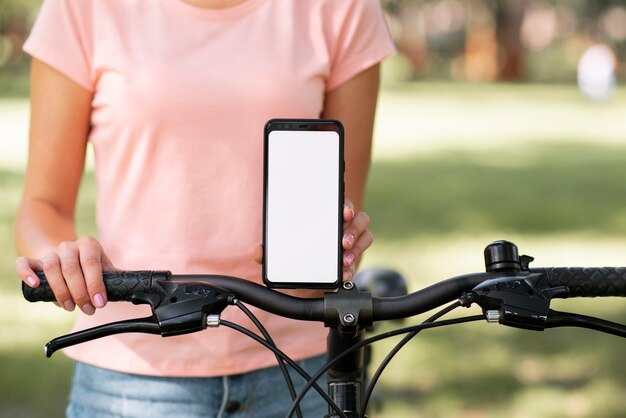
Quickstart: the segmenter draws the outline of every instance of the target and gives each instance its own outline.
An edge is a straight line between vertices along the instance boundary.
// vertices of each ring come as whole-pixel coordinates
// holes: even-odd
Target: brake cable
[[[230,302],[238,307],[255,325],[259,330],[267,342],[276,348],[277,347],[267,330],[258,319],[242,302],[235,298]],[[288,388],[290,394],[293,402],[297,396],[293,382],[287,369],[284,361],[278,354],[274,353],[275,356]],[[299,406],[296,412],[298,418],[302,418],[301,408]]]
[[[414,337],[422,330],[422,329],[413,331],[408,334],[391,350],[380,364],[368,384],[361,407],[361,418],[364,418],[366,409],[375,386],[387,365],[388,365],[396,354]],[[457,301],[441,310],[423,322],[423,324],[432,323],[444,315],[461,306],[461,301]]]
[[[345,350],[327,363],[311,377],[310,381],[301,388],[297,398],[292,405],[286,416],[288,418],[292,417],[296,408],[306,394],[311,389],[313,382],[315,382],[329,369],[339,361],[354,351],[360,348],[378,341],[398,335],[409,333],[414,331],[433,328],[470,322],[484,320],[484,315],[474,315],[465,317],[428,323],[407,327],[396,330],[385,332],[363,340],[353,345]]]

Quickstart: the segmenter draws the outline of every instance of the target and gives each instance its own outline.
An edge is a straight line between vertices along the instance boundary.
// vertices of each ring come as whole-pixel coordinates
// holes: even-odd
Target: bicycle
[[[135,332],[159,334],[165,337],[199,331],[218,326],[226,326],[248,335],[275,353],[279,359],[294,368],[308,382],[296,393],[286,373],[286,380],[294,401],[286,416],[300,415],[297,405],[309,390],[315,389],[329,404],[328,418],[366,417],[365,412],[373,389],[385,368],[400,349],[419,332],[426,329],[481,320],[534,331],[567,326],[582,327],[626,338],[626,326],[592,317],[549,309],[553,298],[619,296],[626,297],[626,267],[585,268],[571,267],[529,268],[534,258],[519,254],[516,245],[507,241],[494,241],[484,251],[486,272],[467,274],[448,279],[407,295],[387,298],[373,297],[371,293],[361,290],[351,281],[346,281],[337,290],[317,299],[304,299],[285,295],[257,284],[232,277],[213,275],[174,275],[166,271],[132,271],[103,273],[109,301],[129,301],[136,304],[149,304],[153,313],[151,317],[115,322],[56,338],[45,344],[46,356],[50,357],[58,349],[118,333]],[[311,377],[275,346],[263,327],[246,308],[243,301],[272,313],[295,319],[324,322],[329,329],[328,362]],[[367,383],[364,378],[364,347],[376,341],[400,334],[407,334],[390,352]],[[426,312],[454,301],[419,325],[405,327],[364,339],[365,329],[376,321],[405,318]],[[246,312],[260,330],[263,337],[236,324],[220,319],[220,313],[230,305],[234,305]],[[24,297],[31,302],[56,300],[42,273],[38,273],[42,283],[36,290],[23,285]],[[482,314],[441,321],[442,316],[459,307],[469,307],[475,304],[481,307]],[[328,394],[314,382],[325,372],[328,378]]]

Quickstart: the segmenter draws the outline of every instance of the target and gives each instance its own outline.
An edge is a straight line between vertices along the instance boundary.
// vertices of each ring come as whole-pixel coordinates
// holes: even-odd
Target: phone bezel
[[[345,165],[344,158],[344,128],[340,121],[329,119],[282,119],[270,119],[264,126],[264,163],[263,186],[263,257],[262,272],[263,280],[266,286],[272,288],[299,289],[334,289],[341,285],[343,277],[343,246],[342,248],[344,192],[345,187],[344,180]],[[267,277],[267,263],[268,258],[267,245],[267,209],[268,175],[269,171],[268,160],[269,134],[273,131],[332,131],[337,132],[339,137],[338,180],[338,208],[337,212],[338,222],[337,241],[338,245],[337,264],[337,276],[335,281],[325,283],[313,282],[276,282]]]

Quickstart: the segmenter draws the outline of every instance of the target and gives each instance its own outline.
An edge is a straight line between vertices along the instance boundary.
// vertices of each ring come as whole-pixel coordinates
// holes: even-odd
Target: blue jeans
[[[77,362],[74,369],[73,383],[66,417],[75,418],[99,418],[122,417],[126,418],[165,417],[241,418],[245,417],[256,418],[284,417],[292,402],[291,398],[282,374],[277,366],[239,375],[203,378],[180,378],[147,376],[122,373]],[[327,413],[326,403],[313,388],[306,396],[301,404],[303,416],[309,418],[321,418]],[[324,365],[324,356],[319,356],[299,361],[299,365],[311,375]],[[297,391],[304,384],[304,380],[289,367],[289,371]],[[326,391],[326,380],[324,376],[317,381],[320,387]]]

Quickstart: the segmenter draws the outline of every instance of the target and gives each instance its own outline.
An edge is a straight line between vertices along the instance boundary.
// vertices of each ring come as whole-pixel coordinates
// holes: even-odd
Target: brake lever
[[[626,326],[600,319],[572,313],[554,311],[549,308],[552,298],[566,298],[570,296],[570,289],[565,286],[550,287],[543,272],[532,272],[529,265],[534,259],[527,255],[518,256],[517,246],[509,241],[494,241],[484,249],[485,265],[488,272],[500,272],[502,276],[479,284],[472,291],[464,293],[460,299],[462,306],[470,307],[474,302],[481,306],[487,321],[524,329],[542,331],[547,328],[571,326],[588,328],[624,337],[626,336]]]
[[[159,323],[154,315],[150,317],[127,320],[111,323],[83,330],[66,335],[61,336],[54,339],[45,344],[44,349],[46,357],[50,358],[54,352],[67,347],[111,335],[130,332],[137,332],[155,334],[161,334]]]
[[[481,306],[488,322],[497,322],[501,324],[519,328],[541,331],[545,329],[550,311],[550,302],[553,297],[568,297],[569,289],[564,286],[551,288],[539,289],[536,285],[542,278],[542,273],[529,273],[523,272],[488,280],[475,287],[466,297]]]
[[[531,330],[542,331],[547,328],[566,327],[582,327],[626,338],[626,327],[620,324],[593,317],[567,312],[561,312],[550,309],[551,298],[569,296],[569,289],[563,286],[554,288],[538,289],[537,283],[541,283],[543,273],[532,273],[522,278],[517,272],[515,276],[498,278],[486,281],[477,286],[471,292],[465,293],[461,299],[465,307],[475,303],[482,307],[487,322],[498,323],[509,326]]]
[[[134,304],[146,304],[150,306],[160,328],[161,335],[165,337],[185,334],[204,330],[207,326],[207,315],[219,315],[236,298],[229,291],[214,285],[203,282],[188,280],[157,279],[150,294],[141,293],[134,295],[130,301]],[[212,321],[211,326],[217,326]]]
[[[204,330],[207,326],[214,327],[219,325],[219,316],[228,304],[233,304],[234,296],[224,289],[207,283],[185,280],[164,280],[155,280],[150,293],[140,293],[132,295],[131,302],[136,305],[145,304],[149,305],[153,313],[150,317],[121,321],[94,327],[56,338],[47,343],[44,348],[47,358],[59,349],[111,335],[122,333],[136,332],[154,334],[159,334],[164,337],[186,334]]]
[[[626,326],[621,324],[593,317],[573,313],[550,310],[545,328],[568,327],[578,327],[590,329],[610,334],[624,338],[626,338]]]

